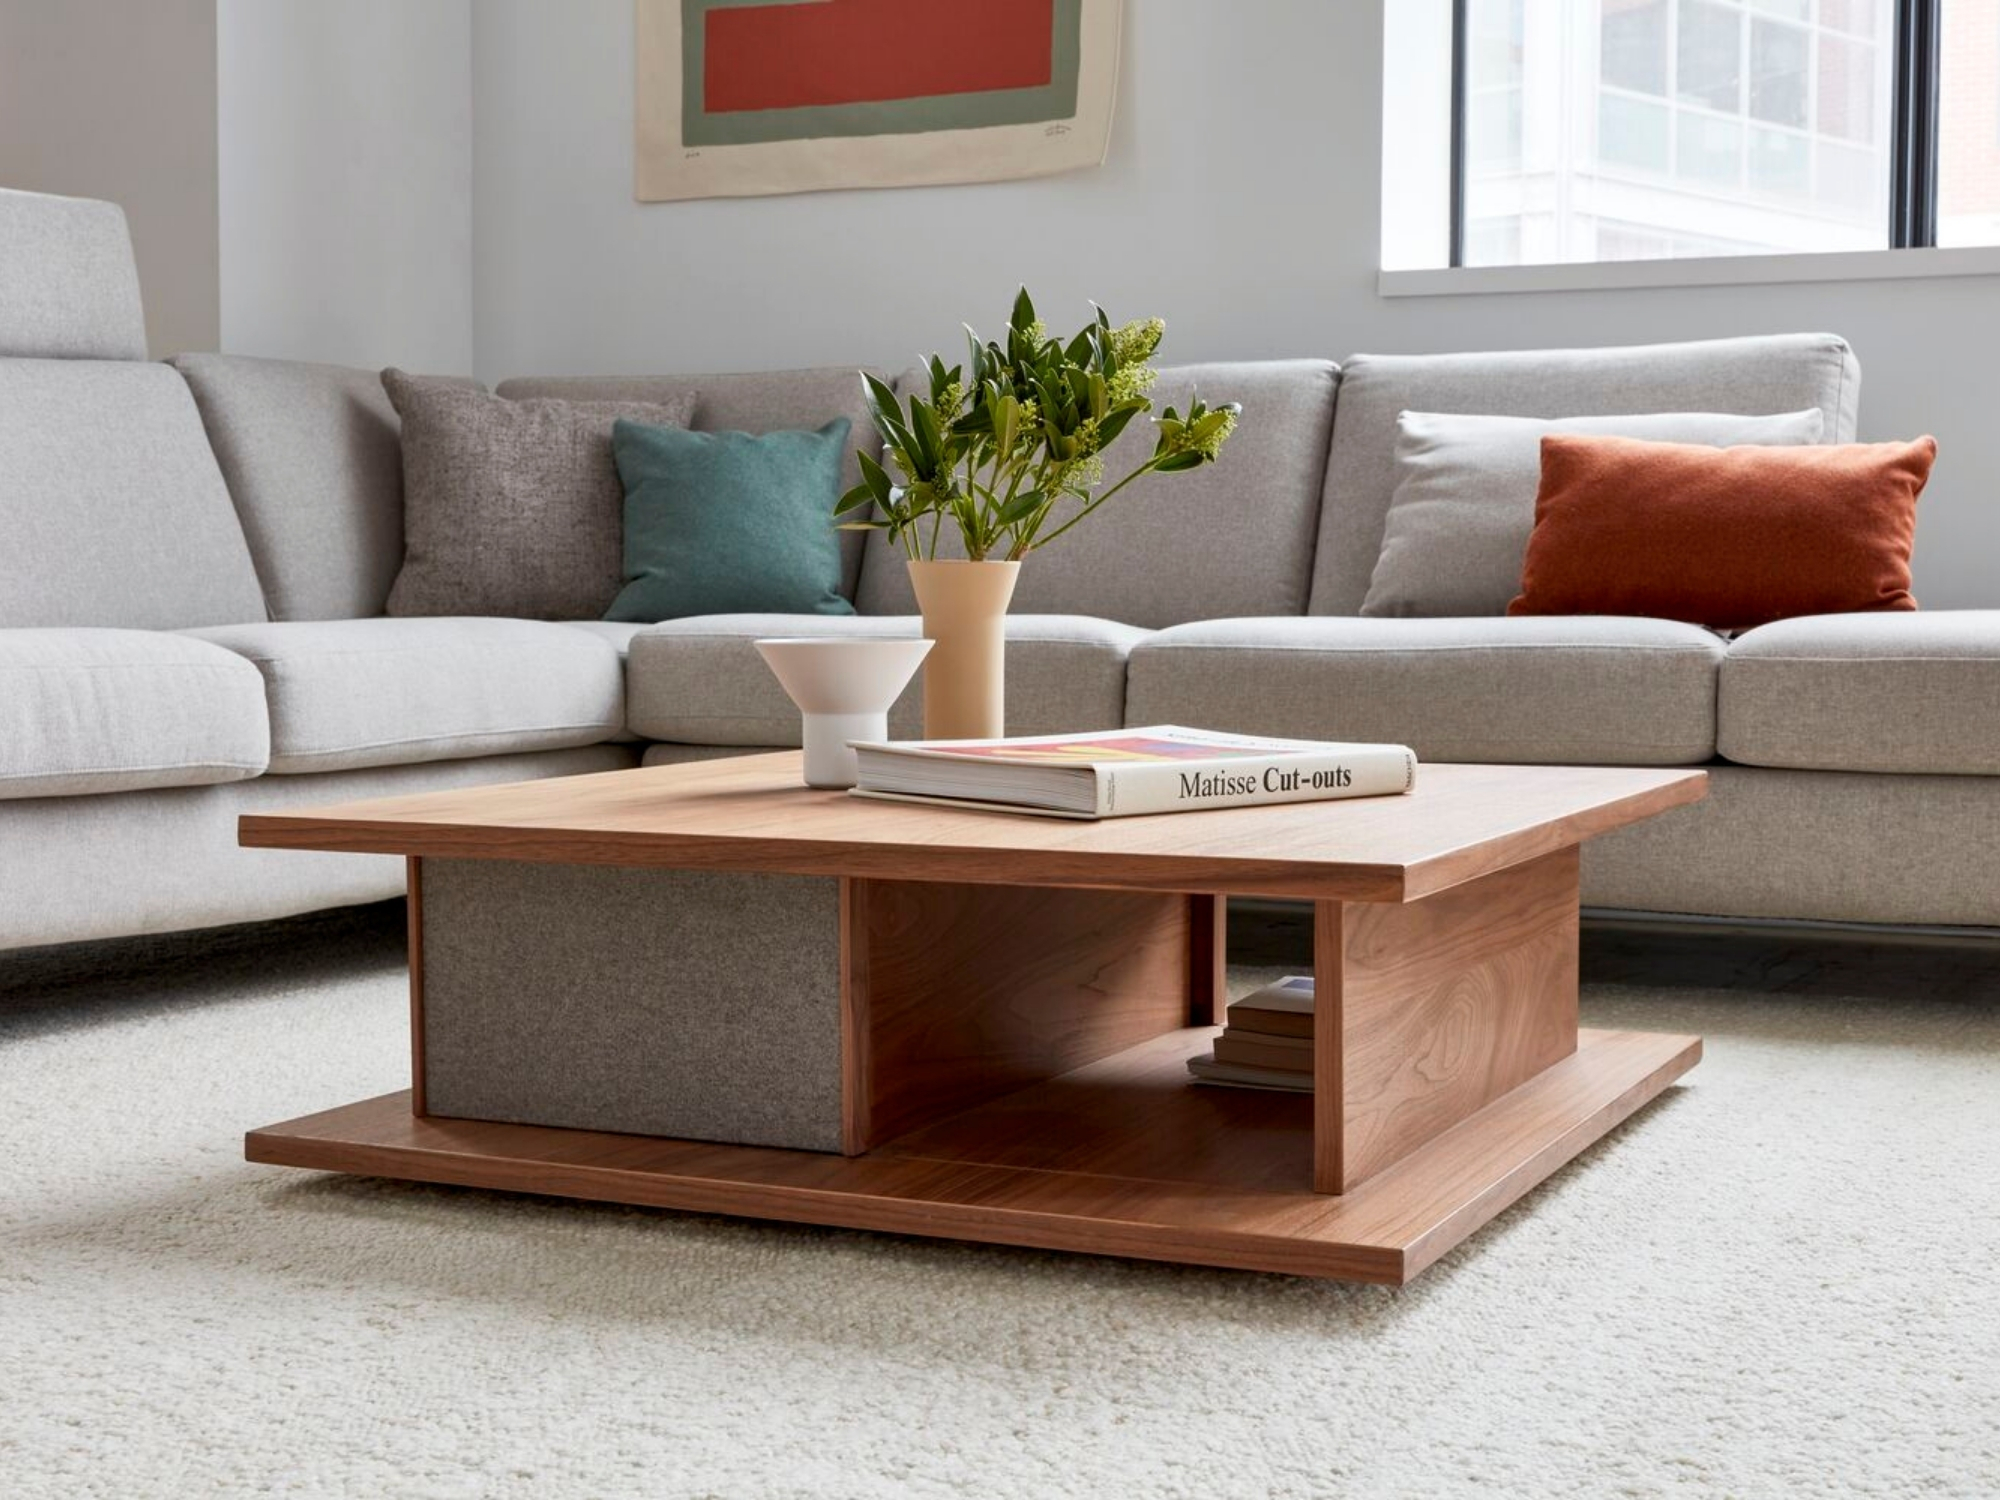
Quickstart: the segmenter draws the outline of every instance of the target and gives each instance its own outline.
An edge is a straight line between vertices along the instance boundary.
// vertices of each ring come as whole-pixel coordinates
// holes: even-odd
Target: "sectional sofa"
[[[238,849],[239,813],[485,782],[573,774],[797,744],[798,718],[749,645],[764,634],[917,632],[904,571],[878,535],[848,538],[847,580],[856,618],[716,616],[648,625],[382,615],[402,554],[398,426],[374,372],[206,354],[148,363],[127,228],[112,204],[0,192],[0,949],[269,918],[397,894],[404,872],[394,859]],[[1727,641],[1694,626],[1649,619],[1361,618],[1393,485],[1396,420],[1403,409],[1541,416],[1698,411],[1823,412],[1823,441],[1851,440],[1856,428],[1859,368],[1837,336],[1803,335],[1623,349],[1216,364],[1165,371],[1157,395],[1241,400],[1245,424],[1215,467],[1132,493],[1025,568],[1009,629],[1009,728],[1033,732],[1164,721],[1291,735],[1408,741],[1428,760],[1711,766],[1710,801],[1589,846],[1584,898],[1596,907],[1734,917],[2000,927],[2000,612],[1949,612],[1788,620]],[[695,389],[697,427],[766,430],[865,417],[851,369],[758,374],[508,380],[498,394],[652,399]],[[911,689],[894,726],[914,733],[920,689]]]

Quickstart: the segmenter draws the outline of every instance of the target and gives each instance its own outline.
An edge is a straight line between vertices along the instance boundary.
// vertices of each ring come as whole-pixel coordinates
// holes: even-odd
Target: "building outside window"
[[[1882,249],[1892,245],[1898,0],[1465,0],[1462,263],[1475,266]],[[1938,91],[1937,244],[2000,244],[2000,0],[1942,0],[1941,46],[1926,86]]]

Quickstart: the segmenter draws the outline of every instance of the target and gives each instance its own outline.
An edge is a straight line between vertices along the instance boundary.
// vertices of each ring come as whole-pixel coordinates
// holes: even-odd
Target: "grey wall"
[[[1943,456],[1922,510],[1917,556],[1918,590],[1930,606],[1999,604],[2000,431],[1989,350],[2000,323],[2000,278],[1383,299],[1378,294],[1381,6],[1371,0],[1128,0],[1126,48],[1111,158],[1100,172],[987,186],[641,205],[631,200],[632,9],[627,0],[479,0],[473,32],[475,304],[480,374],[677,371],[820,363],[901,363],[930,348],[954,348],[958,322],[1000,323],[1014,284],[1025,279],[1055,322],[1081,317],[1091,296],[1121,317],[1158,312],[1169,320],[1168,356],[1177,359],[1600,344],[1826,328],[1852,339],[1864,365],[1864,437],[1938,434]]]
[[[379,367],[391,364],[434,373],[469,373],[473,363],[471,161],[471,0],[219,0],[220,347],[234,353]]]
[[[0,0],[0,186],[117,201],[126,209],[145,293],[148,342],[155,356],[217,348],[219,325],[215,0]]]

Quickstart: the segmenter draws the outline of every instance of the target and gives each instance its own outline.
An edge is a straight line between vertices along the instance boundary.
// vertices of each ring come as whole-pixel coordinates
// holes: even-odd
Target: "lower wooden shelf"
[[[416,1115],[405,1090],[248,1133],[245,1156],[256,1163],[861,1229],[1391,1284],[1406,1282],[1671,1084],[1701,1058],[1698,1037],[1582,1030],[1578,1050],[1340,1197],[1313,1192],[1311,1097],[1200,1087],[1190,1081],[1183,1062],[1209,1044],[1210,1028],[1180,1030],[902,1136],[858,1157]]]

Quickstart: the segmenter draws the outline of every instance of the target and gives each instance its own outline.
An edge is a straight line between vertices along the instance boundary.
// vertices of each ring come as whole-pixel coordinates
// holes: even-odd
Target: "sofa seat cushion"
[[[922,634],[918,617],[742,614],[693,617],[643,629],[630,643],[628,666],[631,728],[649,739],[701,745],[788,747],[800,745],[800,715],[752,645],[759,638],[811,636],[913,638]],[[1112,622],[1079,616],[1010,615],[1005,683],[1008,733],[1029,734],[1108,728],[1122,725],[1127,657],[1146,632]],[[890,713],[891,735],[912,738],[922,735],[921,672]]]
[[[269,736],[262,680],[250,663],[214,645],[173,633],[95,628],[31,629],[0,630],[0,799],[64,796],[219,783],[257,776],[269,762]]]
[[[1176,723],[1212,729],[1309,738],[1409,744],[1425,760],[1453,762],[1674,765],[1704,762],[1715,754],[1715,683],[1725,645],[1709,631],[1673,622],[1617,617],[1517,619],[1270,618],[1211,621],[1164,630],[1136,647],[1130,663],[1127,723]]]
[[[271,725],[271,772],[303,773],[564,748],[608,741],[623,728],[623,687],[618,652],[606,640],[564,624],[471,617],[266,623],[189,632],[248,659],[262,675]]]
[[[1753,766],[1865,772],[1994,775],[2000,773],[2000,610],[1818,615],[1784,620],[1745,633],[1731,643],[1720,676],[1718,748],[1724,759]]]

